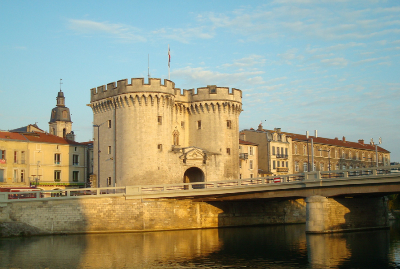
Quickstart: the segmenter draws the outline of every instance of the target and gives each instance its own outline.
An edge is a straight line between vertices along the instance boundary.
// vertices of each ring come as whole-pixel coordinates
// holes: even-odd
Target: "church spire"
[[[65,138],[67,138],[67,135],[71,134],[73,135],[72,129],[72,125],[71,116],[69,108],[65,106],[65,99],[64,94],[61,89],[62,79],[60,79],[60,91],[58,92],[57,99],[56,107],[53,108],[51,112],[51,116],[49,124],[49,132],[54,135]]]

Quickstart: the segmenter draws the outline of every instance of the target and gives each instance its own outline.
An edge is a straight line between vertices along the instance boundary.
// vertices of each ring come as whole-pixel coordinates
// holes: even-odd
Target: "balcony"
[[[286,154],[278,154],[277,153],[276,158],[288,159],[288,155]]]
[[[248,159],[248,153],[239,153],[239,159],[246,160]]]
[[[277,167],[277,172],[288,172],[289,170],[289,168],[283,167]]]

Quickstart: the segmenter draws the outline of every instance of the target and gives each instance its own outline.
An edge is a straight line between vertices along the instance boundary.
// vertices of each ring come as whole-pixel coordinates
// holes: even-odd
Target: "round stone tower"
[[[164,80],[163,86],[160,79],[151,79],[146,85],[143,78],[131,80],[129,85],[127,80],[123,80],[103,86],[91,90],[91,101],[90,105],[94,114],[94,150],[95,154],[94,170],[102,187],[110,186],[147,185],[186,182],[200,182],[221,180],[237,178],[239,173],[238,160],[238,118],[241,111],[241,91],[234,89],[230,93],[228,88],[219,88],[215,86],[210,86],[194,90],[185,90],[181,92],[172,81]]]

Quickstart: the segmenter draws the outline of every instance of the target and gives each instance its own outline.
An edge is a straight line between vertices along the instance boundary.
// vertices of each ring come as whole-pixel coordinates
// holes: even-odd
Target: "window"
[[[20,182],[25,182],[25,170],[21,170],[20,177]]]
[[[197,129],[201,129],[201,121],[197,121]]]
[[[161,125],[162,125],[162,116],[158,116],[158,124]]]
[[[108,177],[107,180],[108,187],[109,186],[113,185],[112,184],[111,177]]]
[[[14,163],[17,164],[18,163],[17,152],[18,151],[14,151]]]
[[[288,161],[286,161],[286,168],[288,168]]]
[[[73,182],[78,182],[79,180],[79,171],[73,171]]]
[[[295,163],[295,172],[299,172],[299,163],[297,160]]]
[[[280,167],[280,161],[277,161],[277,167]]]
[[[307,150],[306,145],[303,145],[303,155],[307,155]]]
[[[350,150],[349,155],[349,159],[352,159],[352,152]]]
[[[158,144],[157,148],[160,150],[162,150],[162,144]]]
[[[73,165],[79,165],[79,155],[74,154],[73,157]]]
[[[60,164],[61,154],[57,153],[54,155],[54,163],[56,164]]]
[[[320,163],[320,171],[324,171],[324,163]]]
[[[227,128],[230,129],[231,129],[231,120],[227,120]]]
[[[288,148],[285,148],[285,157],[289,156],[288,155]]]
[[[294,145],[294,154],[297,155],[298,154],[297,151],[297,145]]]
[[[307,162],[304,162],[303,165],[303,170],[304,172],[308,172],[308,166]]]
[[[339,158],[338,157],[339,153],[338,155],[338,150],[335,150],[335,158]]]
[[[230,148],[228,148],[227,147],[226,152],[229,156],[231,152],[230,153]]]
[[[239,179],[242,179],[242,174],[240,174],[239,177]]]
[[[21,151],[21,164],[25,164],[25,151]]]
[[[112,150],[111,152],[111,146],[108,146],[108,151],[107,149],[108,154],[111,154]]]
[[[272,155],[275,155],[275,148],[276,147],[272,146]]]
[[[62,111],[62,116],[65,120],[67,117],[67,111],[63,110],[65,111]]]
[[[335,170],[339,170],[339,164],[336,164],[335,169]]]
[[[112,124],[111,120],[108,120],[107,122],[108,128],[112,128]]]
[[[273,169],[276,169],[276,161],[274,159],[273,164]]]
[[[249,169],[252,170],[253,168],[253,160],[249,160]]]
[[[6,151],[4,150],[0,150],[0,159],[5,161],[6,155]],[[5,163],[4,161],[3,163]]]
[[[14,169],[13,172],[13,182],[18,182],[18,169]]]
[[[277,152],[276,152],[279,157],[280,154],[280,149],[281,148],[277,147]]]
[[[253,174],[250,174],[250,178],[253,178]]]
[[[56,182],[60,182],[61,180],[61,171],[59,170],[55,170],[54,173],[54,181]]]
[[[249,148],[249,155],[253,155],[253,148],[251,145]]]
[[[77,147],[74,147],[74,151],[76,152],[77,151]]]
[[[183,121],[181,121],[181,128],[184,129],[185,127],[185,122]]]

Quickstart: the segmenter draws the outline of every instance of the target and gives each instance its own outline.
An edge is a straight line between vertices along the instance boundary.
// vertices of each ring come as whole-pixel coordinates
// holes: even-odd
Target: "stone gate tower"
[[[99,186],[122,186],[144,184],[158,184],[188,182],[205,182],[237,178],[239,173],[238,150],[238,121],[242,106],[241,102],[242,94],[241,90],[210,86],[202,88],[181,91],[172,81],[166,79],[162,85],[160,79],[150,79],[146,85],[143,78],[134,78],[129,85],[127,80],[122,80],[91,89],[91,101],[89,105],[93,109],[94,119],[94,172],[98,175]]]

